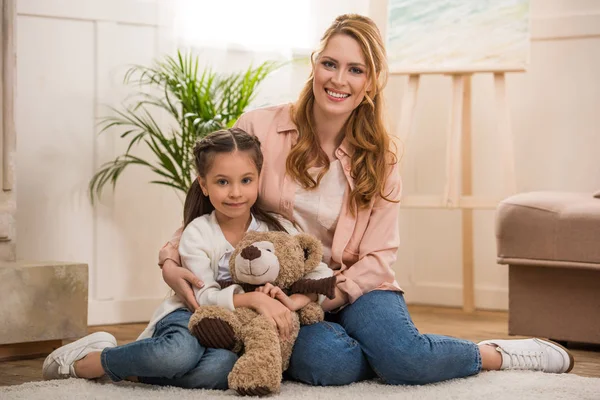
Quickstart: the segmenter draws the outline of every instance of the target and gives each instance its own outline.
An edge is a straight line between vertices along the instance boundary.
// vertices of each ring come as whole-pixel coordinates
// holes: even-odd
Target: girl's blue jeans
[[[145,339],[117,347],[104,349],[101,354],[101,363],[106,374],[114,381],[119,381],[129,377],[137,377],[140,382],[149,384],[174,386],[188,388],[227,389],[228,385],[227,380],[228,375],[238,358],[236,354],[227,350],[207,348],[201,346],[196,338],[189,333],[188,324],[192,313],[186,309],[180,309],[171,313],[158,322],[152,338]]]
[[[402,293],[376,290],[363,295],[353,303],[335,314],[327,313],[325,322],[302,327],[295,345],[287,374],[288,378],[313,385],[342,385],[377,377],[387,384],[419,385],[478,374],[481,369],[481,357],[477,345],[471,342],[444,336],[419,333],[411,320]]]

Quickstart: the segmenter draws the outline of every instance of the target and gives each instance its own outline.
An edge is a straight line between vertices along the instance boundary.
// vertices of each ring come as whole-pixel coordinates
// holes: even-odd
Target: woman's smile
[[[325,88],[325,92],[327,93],[329,100],[337,102],[340,102],[350,97],[350,94],[338,91],[331,89]]]

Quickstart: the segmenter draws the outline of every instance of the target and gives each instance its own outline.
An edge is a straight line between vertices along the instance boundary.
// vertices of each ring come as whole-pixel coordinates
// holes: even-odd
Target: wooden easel
[[[525,72],[523,67],[497,69],[488,68],[447,71],[440,70],[420,71],[391,71],[392,75],[408,75],[407,87],[403,95],[398,126],[398,135],[402,143],[406,144],[413,126],[416,102],[420,76],[424,74],[440,74],[452,76],[451,111],[447,131],[446,164],[446,183],[442,196],[405,196],[402,201],[403,208],[437,208],[462,209],[463,300],[463,311],[472,313],[475,309],[473,247],[473,209],[494,209],[500,199],[474,197],[472,191],[471,107],[471,75],[478,73],[493,73],[495,88],[495,105],[497,118],[498,133],[503,139],[501,152],[504,165],[504,188],[507,196],[516,192],[513,145],[510,124],[510,116],[507,99],[505,74],[509,72]]]

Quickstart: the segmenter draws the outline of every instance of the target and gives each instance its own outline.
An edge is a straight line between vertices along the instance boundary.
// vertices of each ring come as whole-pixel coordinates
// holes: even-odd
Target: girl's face
[[[258,194],[258,183],[259,173],[249,153],[244,151],[235,151],[231,153],[220,153],[215,155],[210,168],[204,178],[199,178],[199,182],[203,191],[209,198],[216,211],[217,218],[219,222],[235,219],[250,219],[250,208],[255,204]]]
[[[343,116],[347,118],[351,113],[363,100],[368,86],[367,65],[362,51],[357,41],[353,38],[344,34],[336,34],[330,38],[326,46],[317,59],[313,71],[313,89],[316,111],[330,117],[338,117]]]

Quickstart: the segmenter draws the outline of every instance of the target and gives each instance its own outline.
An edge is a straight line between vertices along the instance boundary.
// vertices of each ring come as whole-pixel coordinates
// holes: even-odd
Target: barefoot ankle
[[[498,346],[485,344],[478,346],[480,351],[482,363],[482,370],[500,370],[502,363],[502,354],[495,349]]]
[[[73,368],[77,377],[88,379],[93,379],[102,377],[105,373],[103,368],[101,364],[100,358],[101,352],[93,352],[88,354],[81,359],[74,362]]]

